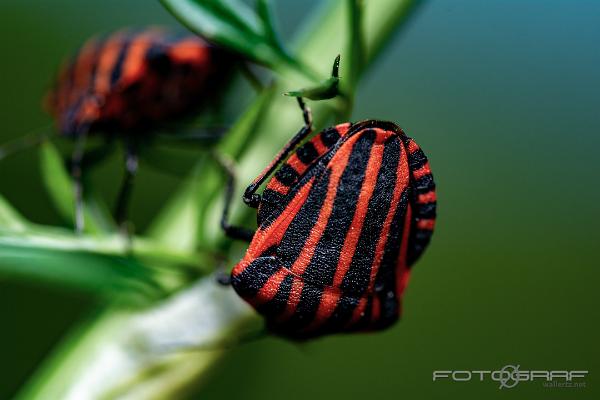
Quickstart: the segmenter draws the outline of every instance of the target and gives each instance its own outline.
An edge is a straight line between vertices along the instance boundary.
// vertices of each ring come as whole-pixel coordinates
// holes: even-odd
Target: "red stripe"
[[[400,200],[401,195],[408,186],[410,179],[409,174],[410,174],[406,152],[403,151],[397,166],[395,186],[391,203],[379,237],[375,252],[375,256],[371,270],[370,281],[368,292],[372,292],[374,285],[376,276],[379,270],[380,264],[383,257],[393,218]]]
[[[353,314],[350,320],[344,327],[349,328],[355,324],[360,321],[360,320],[364,315],[365,311],[368,301],[366,296],[364,296],[360,298],[359,303],[355,309],[354,308]]]
[[[340,258],[334,277],[333,288],[326,288],[323,294],[314,319],[305,331],[312,330],[324,323],[334,311],[341,295],[338,289],[343,278],[349,268],[360,233],[370,198],[375,186],[378,173],[368,173],[375,170],[379,171],[383,154],[383,143],[391,134],[380,130],[376,130],[377,138],[376,142],[372,148],[368,164],[366,169],[367,173],[360,189],[361,191],[353,221],[341,251]],[[335,172],[340,178],[346,165],[354,144],[360,136],[360,132],[345,143],[344,147],[340,148],[330,163],[332,170],[332,175]],[[336,127],[345,135],[350,124],[343,124]],[[343,165],[336,160],[341,153],[344,157]],[[337,180],[334,187],[328,190],[332,193],[337,187]],[[332,208],[333,198],[328,205]]]
[[[375,143],[372,148],[369,160],[367,165],[365,178],[360,188],[360,193],[353,219],[351,223],[351,227],[345,239],[335,273],[333,286],[338,287],[341,285],[342,281],[348,270],[353,258],[360,235],[370,199],[374,190],[377,178],[377,174],[371,171],[378,171],[380,167],[383,153],[383,145],[380,143]],[[376,129],[377,134],[376,138],[380,141],[382,134],[380,129]],[[357,134],[351,140],[359,137],[361,135]]]
[[[58,100],[60,104],[59,111],[61,113],[76,102],[83,91],[87,90],[90,85],[90,80],[93,68],[96,62],[96,52],[99,44],[97,38],[92,38],[84,44],[79,53],[79,55],[72,66],[73,76],[71,82],[61,82],[61,86],[63,86],[65,90],[60,95]]]
[[[95,88],[95,93],[102,95],[107,94],[111,88],[111,74],[117,61],[119,55],[124,44],[124,40],[126,37],[126,33],[122,31],[116,33],[109,38],[103,47],[101,54],[99,56],[97,63],[94,86]]]
[[[405,276],[407,272],[407,267],[406,263],[408,248],[408,240],[410,236],[411,231],[412,213],[412,208],[409,202],[407,207],[404,227],[401,245],[400,248],[398,261],[397,268],[397,275],[396,292],[399,298],[401,297],[405,287],[408,278]]]
[[[314,146],[318,154],[321,155],[325,153],[328,149],[323,143],[319,134],[316,137],[311,140],[311,142]]]
[[[376,322],[379,320],[381,312],[381,304],[379,298],[380,297],[374,296],[373,298],[371,310],[371,320],[372,322]]]
[[[344,242],[333,280],[333,286],[339,287],[350,266],[360,235],[371,197],[377,181],[377,174],[371,173],[371,171],[378,171],[381,164],[381,158],[383,154],[383,146],[378,145],[374,145],[371,150],[371,155],[367,167],[367,173],[360,188],[360,193],[350,228]]]
[[[411,154],[419,150],[420,148],[416,142],[414,140],[410,139],[408,141],[408,150],[410,154]]]
[[[351,123],[341,123],[343,124],[339,124],[335,127],[337,131],[338,131],[341,137],[344,137],[347,133],[350,127],[351,127]]]
[[[314,318],[310,325],[307,326],[305,330],[307,331],[311,331],[323,324],[328,318],[332,315],[336,308],[341,295],[341,292],[336,288],[329,287],[325,287],[322,294],[320,303]]]
[[[276,176],[273,176],[270,180],[269,185],[268,183],[267,188],[283,195],[286,195],[289,191],[289,187],[281,183]]]
[[[170,58],[177,63],[187,63],[210,66],[210,49],[205,43],[198,38],[191,37],[183,40],[170,47],[169,52]]]
[[[259,229],[256,233],[243,259],[236,265],[232,271],[233,276],[236,276],[244,271],[245,268],[255,259],[259,257],[262,251],[280,242],[294,217],[299,210],[306,199],[314,182],[314,177],[305,186],[300,189],[296,195],[275,221],[264,230]]]
[[[418,229],[429,230],[433,230],[434,228],[435,223],[435,219],[422,219],[417,222],[417,227]]]
[[[269,279],[256,295],[254,299],[250,302],[253,306],[257,306],[265,303],[273,299],[277,293],[282,282],[288,274],[287,270],[282,268],[273,275]]]
[[[301,298],[302,288],[303,290],[304,282],[299,278],[294,275],[292,282],[290,293],[286,307],[285,311],[276,319],[280,322],[288,320],[295,312]]]
[[[295,170],[296,170],[299,175],[302,175],[306,170],[308,166],[301,161],[298,157],[296,153],[295,153],[291,155],[287,162],[287,164]]]
[[[121,76],[118,82],[122,85],[126,85],[142,77],[146,68],[146,53],[156,39],[162,35],[161,30],[154,29],[142,33],[133,39],[129,46],[129,50],[124,61]]]
[[[413,176],[415,180],[420,178],[426,175],[431,174],[431,170],[430,167],[429,162],[427,162],[420,168],[414,171],[413,172]]]
[[[299,256],[294,263],[291,268],[292,273],[300,277],[312,259],[315,250],[326,227],[332,211],[335,197],[340,179],[348,163],[352,146],[348,146],[348,148],[340,149],[332,159],[329,165],[331,170],[326,197],[320,210],[319,215],[314,227],[312,229]]]
[[[358,135],[349,141],[348,146],[341,149],[337,152],[328,165],[331,169],[331,173],[325,200],[321,209],[316,223],[311,231],[299,256],[291,267],[291,272],[296,276],[301,276],[307,267],[314,254],[314,252],[325,229],[330,216],[333,209],[333,205],[339,181],[347,165],[354,144],[358,138]],[[300,294],[298,294],[298,298],[293,301],[289,301],[286,310],[278,320],[282,321],[293,315],[300,299]],[[329,316],[322,309],[320,313],[319,312],[324,301],[323,297],[315,318],[307,329],[311,329],[317,326]],[[335,303],[331,304],[335,295],[325,304],[327,310],[331,312],[335,309]],[[294,291],[294,283],[291,290]],[[319,318],[320,314],[324,318]]]
[[[401,306],[401,298],[407,286],[410,279],[411,271],[410,269],[406,269],[401,276],[400,279],[398,287],[398,291],[400,299],[399,305],[400,304]]]
[[[418,195],[417,202],[420,204],[432,203],[437,201],[436,194],[437,193],[433,190],[423,194]]]

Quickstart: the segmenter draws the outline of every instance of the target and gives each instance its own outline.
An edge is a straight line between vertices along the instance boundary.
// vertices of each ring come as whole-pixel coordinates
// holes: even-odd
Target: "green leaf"
[[[331,99],[339,95],[339,71],[340,55],[338,55],[333,64],[331,77],[318,85],[284,93],[287,96],[307,98],[313,100],[322,100]]]
[[[42,177],[48,193],[56,209],[63,218],[67,221],[74,221],[75,202],[74,199],[74,190],[72,180],[65,167],[64,162],[62,157],[56,148],[50,141],[46,141],[40,146],[41,168]],[[115,232],[115,225],[105,207],[89,190],[84,190],[84,210],[85,226],[84,231],[97,234],[111,232]]]
[[[28,223],[2,196],[0,196],[0,228],[6,229],[10,229],[16,231],[23,231],[26,227]]]
[[[146,233],[149,237],[166,246],[183,251],[191,251],[199,247],[209,246],[205,239],[206,230],[215,230],[206,227],[207,216],[206,211],[212,204],[213,200],[221,194],[225,181],[214,164],[209,165],[204,158],[193,170],[181,185],[177,192],[164,207],[155,219]],[[272,96],[273,88],[265,89],[256,101],[244,114],[225,136],[217,151],[223,152],[235,158],[245,149],[248,143],[257,132],[256,125],[266,110],[268,104],[267,100]]]
[[[258,126],[268,109],[274,92],[274,85],[264,89],[261,93],[231,128],[218,146],[218,151],[223,152],[236,160],[248,146],[252,139],[259,134]]]
[[[258,0],[257,4],[257,8],[258,14],[262,21],[263,27],[263,33],[266,38],[270,44],[276,48],[283,54],[288,54],[283,45],[277,33],[274,25],[272,8],[270,0]]]
[[[151,277],[151,271],[130,257],[104,255],[78,250],[58,249],[50,245],[54,238],[39,236],[35,237],[19,236],[12,232],[0,231],[0,276],[6,278],[17,279],[64,287],[74,290],[104,295],[115,295],[124,291],[139,294],[154,296],[158,294],[158,287]]]
[[[247,11],[247,7],[242,2],[230,0],[224,3],[215,1],[173,0],[161,0],[162,4],[189,29],[212,42],[233,50],[250,59],[268,66],[272,66],[278,63],[282,57],[278,49],[274,47],[264,35],[261,27],[256,21],[256,15],[251,11]]]
[[[365,59],[365,50],[363,28],[363,18],[364,0],[347,0],[349,11],[349,31],[350,31],[348,47],[349,57],[349,62],[346,64],[348,68],[348,76],[344,83],[346,83],[348,94],[352,99],[360,75],[364,67]]]
[[[269,108],[276,88],[270,87],[263,91],[255,101],[238,120],[215,150],[225,155],[236,161],[260,133],[259,127]],[[218,221],[224,206],[222,197],[224,193],[223,189],[227,178],[220,167],[212,169],[212,175],[206,177],[204,184],[205,190],[199,200],[201,207],[201,213],[204,223],[201,237],[203,242],[217,246],[222,245],[222,241],[218,244],[218,240],[223,238],[223,232]],[[238,186],[244,182],[235,182]],[[241,220],[234,218],[230,222]]]
[[[199,160],[201,158],[206,156],[207,149],[196,146],[193,147],[189,146],[187,150],[173,148],[173,146],[167,147],[157,146],[151,146],[143,147],[139,154],[140,161],[160,173],[164,173],[179,177],[186,175],[193,171]]]
[[[152,238],[161,243],[172,248],[183,251],[193,251],[196,247],[200,221],[198,198],[203,189],[201,179],[203,172],[205,161],[204,159],[195,166],[193,170],[185,180],[178,191],[158,215],[146,233],[148,237]]]

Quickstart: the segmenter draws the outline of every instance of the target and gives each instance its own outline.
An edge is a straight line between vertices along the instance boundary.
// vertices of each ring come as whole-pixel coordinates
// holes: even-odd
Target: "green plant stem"
[[[76,252],[90,253],[113,256],[129,257],[129,256],[141,259],[150,259],[157,262],[184,264],[194,266],[207,274],[210,270],[201,270],[202,261],[210,257],[208,253],[204,254],[178,250],[170,246],[165,246],[157,242],[141,237],[134,237],[129,239],[120,234],[114,234],[110,236],[89,238],[84,236],[76,236],[69,233],[65,234],[58,234],[54,232],[50,235],[46,233],[29,233],[17,236],[12,230],[9,235],[4,236],[0,228],[0,246],[20,247],[42,249],[46,248],[53,251]]]
[[[177,398],[196,389],[205,374],[223,354],[223,349],[204,352],[192,352],[158,356],[152,341],[148,342],[148,337],[154,334],[175,341],[179,338],[178,329],[163,329],[171,324],[192,333],[191,339],[201,342],[208,336],[211,341],[234,337],[236,328],[249,323],[257,316],[229,290],[217,288],[230,297],[213,298],[217,287],[209,276],[193,287],[143,313],[126,313],[108,307],[61,346],[20,395],[19,399],[64,399],[97,398],[160,399]],[[301,124],[301,117],[294,100],[275,94],[270,99],[269,113],[262,120],[259,129],[268,134],[256,135],[240,159],[240,182],[249,182]],[[297,43],[297,54],[301,54],[305,62],[325,77],[329,75],[330,63],[345,45],[344,40],[348,32],[346,2],[337,1],[320,10]],[[408,0],[374,0],[365,2],[364,29],[366,47],[365,70],[418,2]],[[299,75],[284,68],[274,88],[274,93],[283,93],[305,83]],[[202,237],[206,246],[215,248],[225,240],[207,217]],[[318,127],[322,126],[334,117],[336,110],[324,103],[311,103]],[[253,212],[238,207],[237,220],[249,222],[254,219]],[[222,205],[215,199],[208,214],[218,216]],[[225,143],[220,149],[232,154],[234,145]],[[190,298],[204,300],[192,303],[193,307],[186,307]],[[158,325],[144,322],[152,319],[153,314]],[[199,314],[204,317],[195,325],[190,322],[197,320]],[[146,342],[145,346],[134,345]],[[348,59],[342,53],[342,60]]]

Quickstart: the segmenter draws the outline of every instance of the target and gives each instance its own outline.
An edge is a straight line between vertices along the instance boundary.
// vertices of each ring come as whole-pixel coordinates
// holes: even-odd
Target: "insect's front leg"
[[[139,165],[137,146],[131,141],[129,141],[126,146],[125,165],[125,173],[118,196],[115,208],[115,217],[118,225],[129,234],[129,231],[126,226],[128,221],[128,207],[130,200],[135,178],[138,168],[138,163]]]
[[[235,167],[232,160],[218,153],[212,153],[214,158],[221,167],[227,176],[227,181],[225,191],[225,202],[221,218],[221,227],[227,236],[233,239],[246,241],[250,242],[254,235],[255,231],[247,228],[231,225],[229,222],[229,214],[234,192],[236,179]]]
[[[303,113],[304,125],[274,158],[271,162],[257,177],[247,188],[244,193],[243,198],[244,203],[253,208],[258,208],[262,197],[256,193],[258,189],[274,171],[278,169],[280,165],[284,162],[295,148],[307,138],[313,132],[312,119],[312,114],[310,109],[301,97],[297,97],[298,104]]]
[[[87,133],[84,131],[77,137],[75,146],[71,158],[71,166],[70,171],[73,181],[74,201],[75,207],[74,214],[74,219],[75,231],[78,233],[82,233],[84,228],[84,215],[83,198],[82,175],[82,167],[85,150],[85,145],[87,137]]]

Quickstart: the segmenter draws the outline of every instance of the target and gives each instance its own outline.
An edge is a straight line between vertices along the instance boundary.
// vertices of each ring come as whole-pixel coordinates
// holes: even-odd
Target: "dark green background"
[[[597,259],[600,190],[598,186],[600,131],[600,3],[595,1],[428,1],[401,35],[397,36],[361,85],[354,117],[396,120],[429,154],[439,190],[439,223],[431,246],[415,269],[406,297],[404,320],[386,333],[327,338],[300,347],[274,338],[234,349],[205,387],[205,397],[257,399],[384,398],[599,398],[599,263]],[[60,59],[91,34],[124,26],[176,22],[155,2],[146,1],[2,0],[0,7],[0,143],[50,122],[40,109],[41,97]],[[0,398],[9,398],[74,319],[84,313],[89,302],[81,297],[23,283],[0,281]],[[432,382],[433,369],[496,369],[508,364],[519,364],[522,369],[577,369],[590,371],[586,389],[546,389],[538,381],[502,391],[493,382]],[[40,183],[34,150],[0,162],[0,192],[32,220],[45,223],[59,222]],[[176,187],[176,179],[143,169],[134,204],[134,218],[140,224],[160,206],[167,190],[154,191],[157,182],[167,189]],[[314,2],[289,1],[277,7],[287,34]],[[94,174],[94,180],[109,196],[115,194],[111,174],[120,172],[118,158]]]

